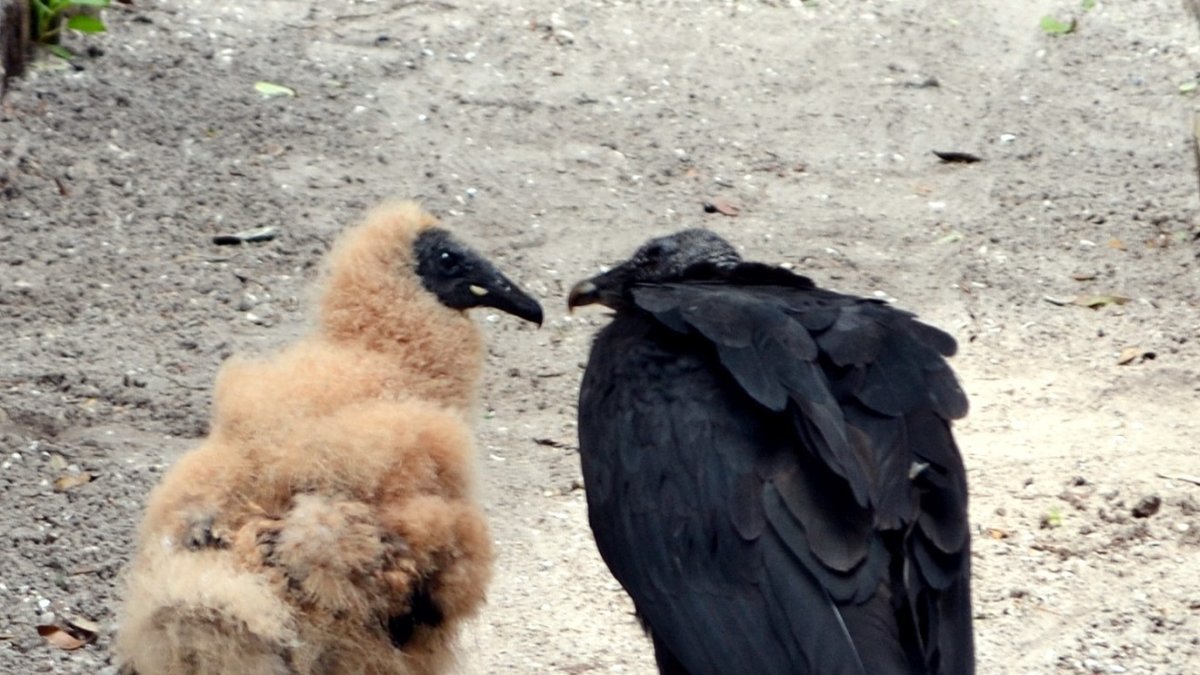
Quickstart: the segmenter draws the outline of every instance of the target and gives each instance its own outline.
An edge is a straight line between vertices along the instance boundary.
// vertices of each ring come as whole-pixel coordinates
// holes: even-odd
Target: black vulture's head
[[[540,304],[510,280],[485,258],[441,228],[431,227],[420,232],[414,243],[417,273],[424,287],[444,305],[453,309],[462,310],[483,306],[494,308],[540,325],[544,319]]]
[[[616,311],[628,305],[632,286],[641,283],[666,282],[683,278],[688,270],[700,265],[726,267],[738,264],[742,259],[733,246],[713,232],[702,229],[687,229],[669,235],[651,239],[639,248],[632,257],[601,274],[578,283],[570,290],[567,307],[572,308],[592,304],[602,304]]]

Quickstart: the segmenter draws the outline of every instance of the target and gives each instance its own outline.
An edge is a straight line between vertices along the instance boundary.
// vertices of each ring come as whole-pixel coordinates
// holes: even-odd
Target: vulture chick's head
[[[446,230],[433,227],[420,231],[414,243],[416,271],[425,289],[434,295],[440,303],[452,309],[464,310],[476,307],[491,307],[540,325],[544,319],[541,305],[510,280],[486,259],[456,239]]]
[[[726,267],[738,264],[742,259],[733,246],[715,233],[708,230],[695,228],[652,239],[639,248],[632,257],[601,274],[577,283],[570,291],[567,304],[570,309],[591,304],[600,304],[618,311],[630,304],[630,292],[636,284],[667,282],[683,278],[689,270],[699,265]]]
[[[490,307],[541,325],[544,314],[540,305],[488,260],[439,226],[436,219],[411,201],[387,203],[371,212],[362,224],[342,234],[328,257],[327,278],[321,299],[321,326],[332,338],[363,343],[386,350],[394,344],[447,343],[456,330],[463,335],[470,333],[464,311],[477,307]]]

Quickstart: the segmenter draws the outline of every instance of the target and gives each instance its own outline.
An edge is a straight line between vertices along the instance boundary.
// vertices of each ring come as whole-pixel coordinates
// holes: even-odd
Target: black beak
[[[491,307],[536,324],[540,327],[544,318],[542,306],[522,289],[497,270],[488,265],[490,270],[481,269],[478,271],[487,273],[468,285],[468,292],[477,298],[477,305]]]
[[[568,309],[573,310],[577,307],[585,306],[599,302],[599,291],[596,285],[590,278],[579,282],[571,288],[568,298]]]
[[[573,310],[578,307],[594,304],[600,304],[615,310],[619,309],[625,304],[623,290],[625,283],[626,270],[625,265],[620,265],[604,273],[579,282],[573,286],[568,295],[568,309]]]

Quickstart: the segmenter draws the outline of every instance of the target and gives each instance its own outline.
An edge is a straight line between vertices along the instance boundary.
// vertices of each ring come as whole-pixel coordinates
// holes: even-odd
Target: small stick
[[[1184,474],[1171,473],[1157,472],[1157,476],[1166,479],[1177,480],[1192,483],[1196,485],[1200,485],[1200,476]]]

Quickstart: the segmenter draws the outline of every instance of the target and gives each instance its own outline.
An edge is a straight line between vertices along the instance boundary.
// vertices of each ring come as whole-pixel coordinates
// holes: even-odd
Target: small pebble
[[[1148,495],[1139,500],[1135,506],[1131,510],[1132,515],[1136,518],[1147,518],[1157,514],[1161,506],[1161,498],[1156,495]]]

